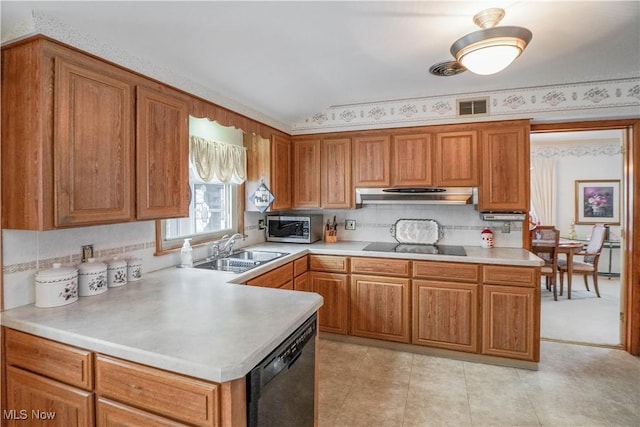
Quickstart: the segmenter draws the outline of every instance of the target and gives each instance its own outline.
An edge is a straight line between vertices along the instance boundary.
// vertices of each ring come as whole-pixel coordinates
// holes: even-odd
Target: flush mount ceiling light
[[[466,35],[455,42],[451,47],[450,51],[457,61],[474,74],[487,75],[496,73],[504,69],[514,61],[524,50],[532,37],[532,32],[525,28],[512,26],[496,27],[505,14],[505,10],[498,8],[484,10],[475,15],[473,19],[474,23],[484,29]]]

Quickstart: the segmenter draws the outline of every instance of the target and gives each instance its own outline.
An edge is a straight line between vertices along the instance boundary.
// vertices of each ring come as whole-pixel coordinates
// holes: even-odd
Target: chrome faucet
[[[232,253],[236,238],[242,238],[246,237],[239,233],[235,233],[230,237],[227,235],[224,236],[219,240],[212,243],[212,257],[216,259],[223,258],[228,256]],[[223,239],[227,239],[226,242],[222,243]]]

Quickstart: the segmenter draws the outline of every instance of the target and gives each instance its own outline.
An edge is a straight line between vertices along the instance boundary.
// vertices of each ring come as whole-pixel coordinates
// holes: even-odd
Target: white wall
[[[585,133],[584,140],[569,139],[561,133],[542,138],[532,135],[531,140],[531,156],[552,158],[556,159],[556,193],[555,204],[556,226],[560,231],[562,237],[568,237],[569,223],[575,219],[575,180],[623,180],[623,157],[621,152],[622,140],[622,133],[616,130],[617,136],[608,131],[604,133],[594,132]],[[593,225],[585,225],[575,224],[577,239],[588,240]],[[612,255],[612,272],[620,273],[620,249],[614,249]],[[599,262],[599,271],[604,272],[608,271],[609,250],[605,250]],[[610,240],[620,240],[620,225],[610,225]],[[621,205],[620,209],[621,215],[623,210]]]

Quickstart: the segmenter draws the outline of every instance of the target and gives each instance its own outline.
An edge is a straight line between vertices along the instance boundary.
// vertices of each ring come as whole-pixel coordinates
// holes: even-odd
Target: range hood
[[[365,204],[429,204],[462,205],[471,204],[473,200],[473,187],[450,187],[446,188],[438,187],[393,187],[391,188],[356,188],[355,193],[355,203],[357,208],[361,207]]]

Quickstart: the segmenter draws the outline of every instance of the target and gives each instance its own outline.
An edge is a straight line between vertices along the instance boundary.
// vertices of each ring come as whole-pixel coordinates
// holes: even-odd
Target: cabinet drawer
[[[5,341],[6,361],[7,365],[17,366],[29,371],[37,373],[83,389],[89,390],[93,389],[93,365],[91,352],[13,330],[5,327]]]
[[[280,287],[293,279],[293,263],[289,263],[248,281],[247,284],[252,286],[256,286],[276,288]]]
[[[103,398],[97,399],[96,416],[96,423],[97,427],[111,427],[131,425],[142,426],[188,426],[185,424],[181,424],[169,419],[162,417],[131,407]]]
[[[310,255],[309,262],[309,269],[315,271],[324,271],[331,272],[348,273],[348,258],[346,257],[326,255]]]
[[[413,264],[413,276],[419,278],[443,280],[451,280],[467,282],[473,282],[477,283],[479,280],[479,265],[473,264],[442,262],[414,261]]]
[[[483,283],[513,286],[535,287],[537,283],[537,269],[528,267],[500,266],[489,266],[485,265],[483,268]]]
[[[197,426],[218,426],[220,417],[220,406],[219,385],[202,381],[156,369],[100,355],[96,355],[96,392],[98,396],[126,403],[132,406]]]
[[[308,255],[293,261],[293,265],[294,277],[298,277],[300,275],[304,273],[308,270]]]
[[[355,257],[351,259],[351,273],[356,273],[371,274],[387,276],[397,276],[410,277],[410,261],[406,260],[391,259],[385,258],[365,258]]]

